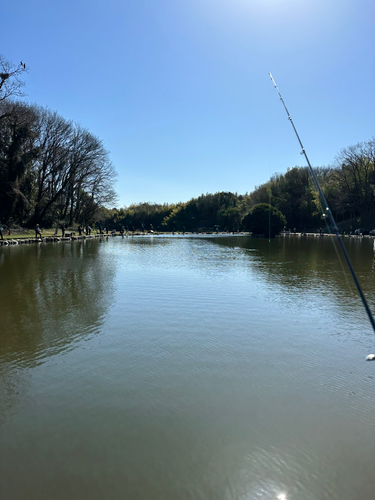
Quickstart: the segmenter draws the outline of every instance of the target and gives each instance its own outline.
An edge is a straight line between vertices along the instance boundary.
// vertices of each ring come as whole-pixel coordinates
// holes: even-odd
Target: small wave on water
[[[117,238],[105,244],[92,244],[75,255],[72,250],[42,249],[47,254],[36,259],[32,250],[18,252],[18,260],[7,260],[3,267],[7,282],[0,282],[1,304],[6,306],[1,334],[0,451],[5,490],[9,498],[23,500],[26,486],[38,499],[47,495],[55,500],[118,498],[145,499],[286,500],[372,500],[374,488],[373,461],[374,410],[372,364],[363,362],[370,345],[360,304],[350,300],[351,295],[330,259],[325,267],[316,248],[292,250],[292,242],[264,242],[247,239]]]

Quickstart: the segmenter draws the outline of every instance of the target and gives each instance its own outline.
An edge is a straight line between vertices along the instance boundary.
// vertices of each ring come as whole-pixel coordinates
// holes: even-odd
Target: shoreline
[[[240,237],[249,237],[258,238],[250,233],[241,232],[237,233],[173,233],[143,233],[137,232],[133,234],[101,234],[74,236],[47,236],[40,238],[31,237],[13,238],[7,238],[0,241],[0,247],[5,246],[12,246],[24,244],[67,242],[88,240],[98,238],[123,237],[175,237]],[[285,237],[295,237],[299,238],[304,237],[336,237],[336,234],[328,233],[323,234],[315,233],[294,233],[284,232],[277,236],[275,236],[280,238]],[[374,239],[374,236],[368,235],[342,235],[342,238],[349,238],[358,240],[369,239]]]
[[[12,246],[22,244],[45,243],[66,242],[88,240],[98,238],[121,237],[132,237],[136,236],[147,237],[179,237],[192,236],[196,237],[219,236],[231,236],[251,236],[250,233],[206,233],[170,233],[143,233],[137,232],[133,234],[130,233],[122,235],[118,233],[114,234],[100,234],[75,236],[47,236],[40,238],[31,237],[15,238],[9,238],[0,240],[0,246]]]
[[[0,240],[0,246],[6,246],[22,244],[42,243],[46,242],[50,243],[51,242],[71,241],[78,240],[89,239],[97,237],[106,237],[111,235],[91,235],[87,236],[86,235],[82,236],[70,236],[68,237],[48,236],[40,238],[31,237],[15,238],[9,238]]]

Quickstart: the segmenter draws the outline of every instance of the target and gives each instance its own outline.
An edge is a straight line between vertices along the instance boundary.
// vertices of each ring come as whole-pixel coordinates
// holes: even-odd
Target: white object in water
[[[366,359],[367,361],[371,361],[375,360],[375,354],[370,354],[366,356]]]

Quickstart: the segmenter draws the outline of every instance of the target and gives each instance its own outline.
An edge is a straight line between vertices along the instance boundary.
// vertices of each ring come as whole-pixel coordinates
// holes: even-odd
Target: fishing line
[[[321,188],[315,172],[312,167],[309,160],[304,147],[297,131],[293,121],[275,81],[271,73],[268,73],[271,79],[287,114],[296,136],[301,147],[301,154],[305,157],[312,177],[319,194],[320,199],[323,207],[323,216],[326,220],[327,224],[329,220],[333,232],[336,234],[336,237],[346,262],[356,286],[374,332],[375,334],[375,322],[372,314],[357,278],[339,232],[337,225]],[[371,360],[375,360],[375,355],[370,354],[366,359]]]
[[[271,191],[271,187],[269,187],[269,242],[271,242],[271,195],[272,195]]]
[[[335,239],[334,240],[333,238],[332,243],[334,249],[341,268],[343,273],[344,278],[348,288],[351,292],[353,292],[352,281],[349,280],[347,272],[345,272],[345,268],[344,265],[337,243]],[[324,223],[329,234],[333,234],[327,218],[322,216],[323,220],[324,218]],[[325,212],[324,211],[322,207],[320,203],[320,208],[321,212]]]
[[[273,129],[274,129],[274,121],[272,118],[272,109],[269,101],[268,106],[268,136],[269,134],[268,141],[268,178],[271,179],[272,177],[271,165],[273,154],[272,148],[273,144],[272,138],[275,132],[271,130],[269,125],[270,123]],[[267,188],[269,200],[268,226],[269,254],[271,253],[271,247],[270,249],[271,241],[271,216],[272,196],[272,192],[271,183],[270,181]]]

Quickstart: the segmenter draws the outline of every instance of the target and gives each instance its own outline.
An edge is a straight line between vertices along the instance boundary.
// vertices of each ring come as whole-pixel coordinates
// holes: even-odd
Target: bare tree
[[[375,180],[375,139],[342,149],[335,161],[335,168],[332,175],[333,182],[336,182],[337,187],[336,191],[337,195],[335,202],[338,208],[343,212],[348,211],[348,206],[358,217],[365,218],[371,216],[374,206],[375,198],[374,194]]]
[[[72,123],[64,119],[56,113],[44,108],[38,108],[38,136],[39,154],[34,165],[35,179],[36,183],[35,187],[34,214],[31,221],[35,223],[41,218],[55,218],[53,214],[56,210],[56,203],[61,202],[61,197],[65,190],[69,182],[68,163],[70,142],[73,131],[73,127]]]
[[[4,56],[0,54],[0,101],[3,101],[11,97],[21,97],[25,95],[22,90],[26,83],[20,78],[27,70],[26,64],[21,61],[17,66],[7,60]]]
[[[101,141],[84,128],[71,122],[66,121],[56,113],[46,109],[38,108],[39,123],[38,130],[39,155],[34,164],[35,186],[34,214],[32,218],[33,224],[40,220],[48,220],[51,224],[55,219],[64,220],[70,225],[76,220],[81,219],[83,209],[86,214],[100,206],[113,203],[116,197],[113,187],[116,175],[108,153],[104,148]]]
[[[107,206],[116,201],[116,195],[113,187],[116,179],[116,174],[113,166],[109,159],[109,153],[104,148],[102,143],[99,139],[82,127],[76,126],[74,130],[73,137],[71,143],[71,155],[69,164],[70,168],[70,177],[69,190],[67,191],[66,208],[69,215],[69,221],[79,218],[82,206],[82,200],[84,199],[87,208],[87,194],[96,206]]]
[[[83,217],[87,220],[94,216],[97,208],[114,203],[116,198],[114,187],[116,175],[108,153],[99,139],[82,127],[64,119],[56,113],[44,108],[25,104],[8,99],[0,101],[0,178],[0,215],[16,216],[20,223],[31,224],[39,223],[50,224],[57,220],[63,220],[70,225]]]

